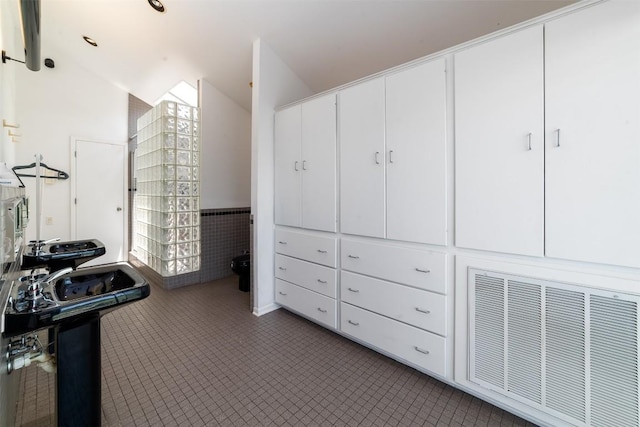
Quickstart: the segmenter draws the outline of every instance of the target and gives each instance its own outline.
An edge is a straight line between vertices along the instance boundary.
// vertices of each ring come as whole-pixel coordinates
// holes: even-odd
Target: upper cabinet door
[[[446,79],[444,59],[438,59],[395,74],[386,78],[387,220],[387,238],[392,239],[442,245],[446,243]]]
[[[336,94],[331,94],[302,104],[302,227],[307,228],[335,232],[337,228],[336,219],[336,148]]]
[[[636,1],[612,1],[593,6],[545,24],[546,112],[546,210],[546,256],[636,267],[640,267],[640,3]]]
[[[455,55],[455,197],[456,215],[455,244],[462,247],[536,256],[543,256],[544,220],[543,67],[543,26],[535,26],[470,48]]]
[[[344,233],[383,238],[385,234],[385,103],[385,85],[384,78],[379,78],[342,90],[339,95],[340,190],[340,217],[341,231]]]
[[[300,176],[302,168],[301,159],[301,105],[297,105],[277,112],[275,118],[275,224],[297,226],[301,226],[301,189]]]

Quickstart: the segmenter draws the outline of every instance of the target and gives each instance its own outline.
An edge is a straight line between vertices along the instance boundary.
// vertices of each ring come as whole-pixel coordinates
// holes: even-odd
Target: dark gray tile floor
[[[284,310],[279,310],[258,318],[249,313],[249,294],[238,291],[236,277],[168,291],[153,285],[151,297],[106,315],[102,321],[102,378],[103,426],[260,426],[264,425],[361,426],[523,426],[532,424],[368,349]],[[21,387],[15,425],[34,427],[53,426],[54,376],[31,366],[21,371]]]

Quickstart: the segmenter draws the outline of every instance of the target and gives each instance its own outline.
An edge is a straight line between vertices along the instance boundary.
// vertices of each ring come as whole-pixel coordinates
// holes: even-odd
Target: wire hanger
[[[65,180],[69,178],[69,175],[65,172],[48,166],[44,163],[40,163],[40,166],[48,170],[56,173],[56,176],[42,176],[42,178],[48,179],[52,179]],[[28,165],[23,165],[11,167],[18,177],[37,177],[33,174],[21,174],[16,172],[16,170],[20,170],[29,169],[36,167],[36,163],[35,162]]]

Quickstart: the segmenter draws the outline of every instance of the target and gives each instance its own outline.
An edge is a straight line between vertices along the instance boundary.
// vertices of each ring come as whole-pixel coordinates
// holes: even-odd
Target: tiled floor
[[[249,294],[238,291],[235,276],[210,283],[167,291],[155,286],[149,298],[106,315],[102,320],[103,426],[218,426],[298,425],[427,426],[515,426],[532,425],[512,415],[346,339],[284,310],[279,310],[258,318],[248,312]],[[32,366],[21,371],[21,394],[17,410],[17,425],[33,427],[53,425],[54,391],[53,377]]]

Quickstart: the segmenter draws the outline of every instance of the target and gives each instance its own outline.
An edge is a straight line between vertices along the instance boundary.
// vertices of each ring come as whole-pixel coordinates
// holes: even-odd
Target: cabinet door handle
[[[320,253],[324,254],[327,253],[327,250],[324,250],[318,249],[317,252]]]
[[[415,268],[415,271],[423,273],[430,273],[430,270],[428,269]]]
[[[321,309],[323,308],[318,307],[317,310],[322,313],[327,313],[327,310]]]
[[[415,310],[421,313],[428,314],[432,313],[431,312],[430,310],[423,309],[419,307],[415,307]]]
[[[349,291],[354,293],[358,293],[359,291],[358,289],[354,289],[350,287],[348,289]]]
[[[375,163],[379,165],[380,164],[379,157],[380,152],[379,154],[379,152],[375,152]]]
[[[430,351],[422,349],[416,346],[414,346],[414,349],[417,351],[426,355],[430,354]]]
[[[556,129],[556,147],[560,147],[560,128]]]
[[[303,170],[307,170],[306,165],[306,160],[303,160],[302,163],[302,168]]]
[[[322,284],[327,284],[328,282],[324,280],[318,279],[317,278],[317,282],[318,282]]]
[[[295,171],[299,171],[298,164],[300,162],[296,161],[294,163],[294,169]]]
[[[286,268],[281,266],[277,268],[279,268],[279,270],[285,271],[288,269]]]
[[[288,295],[287,294],[280,291],[279,290],[279,294],[284,296]]]
[[[286,241],[280,241],[277,243],[284,245],[288,244],[287,243]]]
[[[532,132],[529,132],[527,136],[528,140],[528,151],[531,151],[532,149]]]
[[[348,320],[348,323],[355,326],[359,326],[359,323],[357,322],[353,322],[352,320]]]
[[[361,258],[359,256],[351,255],[349,253],[348,257],[353,259],[357,259]]]
[[[389,153],[389,163],[393,163],[392,154],[393,154],[393,150],[390,150]]]

